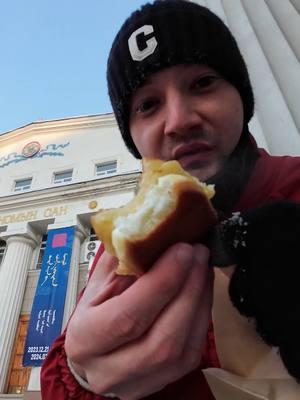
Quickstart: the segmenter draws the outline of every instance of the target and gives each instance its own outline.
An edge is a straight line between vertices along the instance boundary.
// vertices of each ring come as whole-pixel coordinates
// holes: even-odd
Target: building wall
[[[1,151],[0,166],[0,197],[14,195],[14,181],[29,177],[33,177],[31,191],[54,187],[53,173],[73,169],[73,177],[71,184],[95,180],[95,164],[114,160],[118,161],[118,175],[138,170],[137,161],[126,151],[112,114],[107,115],[73,118],[63,120],[34,123],[0,136],[0,147]],[[35,157],[25,157],[22,153],[27,144],[34,142],[40,143],[40,151]]]
[[[254,90],[255,100],[255,115],[250,124],[251,131],[261,146],[267,148],[273,155],[300,155],[300,109],[299,104],[300,82],[300,0],[287,0],[283,1],[269,0],[193,0],[197,3],[206,6],[219,15],[228,26],[236,38],[247,64]]]
[[[0,395],[6,391],[6,383],[11,365],[11,354],[18,345],[15,340],[20,318],[30,315],[34,296],[40,271],[36,268],[43,236],[51,229],[75,225],[76,229],[67,291],[63,325],[65,325],[75,305],[78,293],[85,285],[90,264],[86,257],[86,246],[90,239],[91,227],[90,216],[101,209],[119,207],[129,201],[135,193],[141,169],[140,163],[131,156],[123,144],[114,119],[111,114],[83,117],[34,123],[4,134],[0,138],[0,239],[5,240],[7,245],[0,269],[0,337]],[[117,160],[117,171],[101,176],[96,176],[95,164]],[[73,169],[73,176],[70,182],[55,184],[53,180],[53,173]],[[15,180],[33,177],[31,188],[18,192],[14,191]],[[39,391],[39,368],[32,368],[29,389],[33,391]],[[39,143],[38,153],[24,156],[24,149],[31,142]]]

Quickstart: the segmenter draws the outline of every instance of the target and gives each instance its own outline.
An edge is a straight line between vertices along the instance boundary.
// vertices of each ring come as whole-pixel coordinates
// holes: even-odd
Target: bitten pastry
[[[92,219],[92,224],[97,235],[103,242],[107,251],[118,258],[119,264],[116,272],[119,274],[140,276],[150,268],[161,254],[171,245],[181,241],[191,243],[201,240],[210,227],[217,222],[217,214],[209,201],[215,194],[213,185],[206,185],[183,170],[178,161],[169,161],[165,162],[155,159],[144,159],[143,164],[143,172],[138,193],[128,204],[117,209],[99,211]]]

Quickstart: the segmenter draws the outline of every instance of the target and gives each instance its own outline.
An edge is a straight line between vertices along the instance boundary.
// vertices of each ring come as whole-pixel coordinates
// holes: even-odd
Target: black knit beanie
[[[206,8],[186,0],[157,0],[152,4],[148,3],[132,14],[125,22],[118,33],[113,43],[108,60],[107,77],[109,94],[112,105],[122,136],[128,148],[135,157],[142,158],[131,137],[129,126],[129,108],[131,97],[135,90],[142,85],[148,76],[164,68],[179,64],[205,64],[217,71],[239,91],[243,103],[245,126],[253,116],[254,106],[254,101],[252,89],[246,65],[235,40],[229,30],[219,17]]]

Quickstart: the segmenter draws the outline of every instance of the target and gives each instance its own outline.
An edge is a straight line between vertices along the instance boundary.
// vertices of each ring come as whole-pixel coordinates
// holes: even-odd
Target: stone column
[[[73,246],[72,251],[72,255],[69,273],[68,280],[68,284],[65,302],[63,322],[62,328],[64,329],[73,310],[76,304],[79,273],[79,269],[80,255],[81,245],[86,235],[84,231],[80,226],[76,226],[74,236]]]
[[[27,274],[32,259],[33,251],[37,244],[34,235],[17,235],[6,238],[7,248],[3,262],[0,268],[0,356],[0,393],[3,393],[8,371],[11,354],[14,342],[20,314],[26,284]]]

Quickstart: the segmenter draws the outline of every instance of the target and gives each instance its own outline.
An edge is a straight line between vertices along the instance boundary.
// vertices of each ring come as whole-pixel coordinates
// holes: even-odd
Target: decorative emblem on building
[[[98,205],[97,201],[95,200],[91,201],[90,201],[88,205],[89,208],[91,209],[95,209]]]
[[[41,147],[40,143],[36,141],[34,141],[25,145],[22,151],[22,155],[27,158],[31,157],[35,155],[40,151]]]
[[[12,152],[6,156],[0,157],[0,168],[3,168],[13,164],[26,161],[32,157],[36,158],[53,157],[64,157],[64,152],[60,151],[70,145],[70,142],[59,144],[49,144],[42,148],[39,142],[34,141],[26,144],[23,149],[21,153]]]

